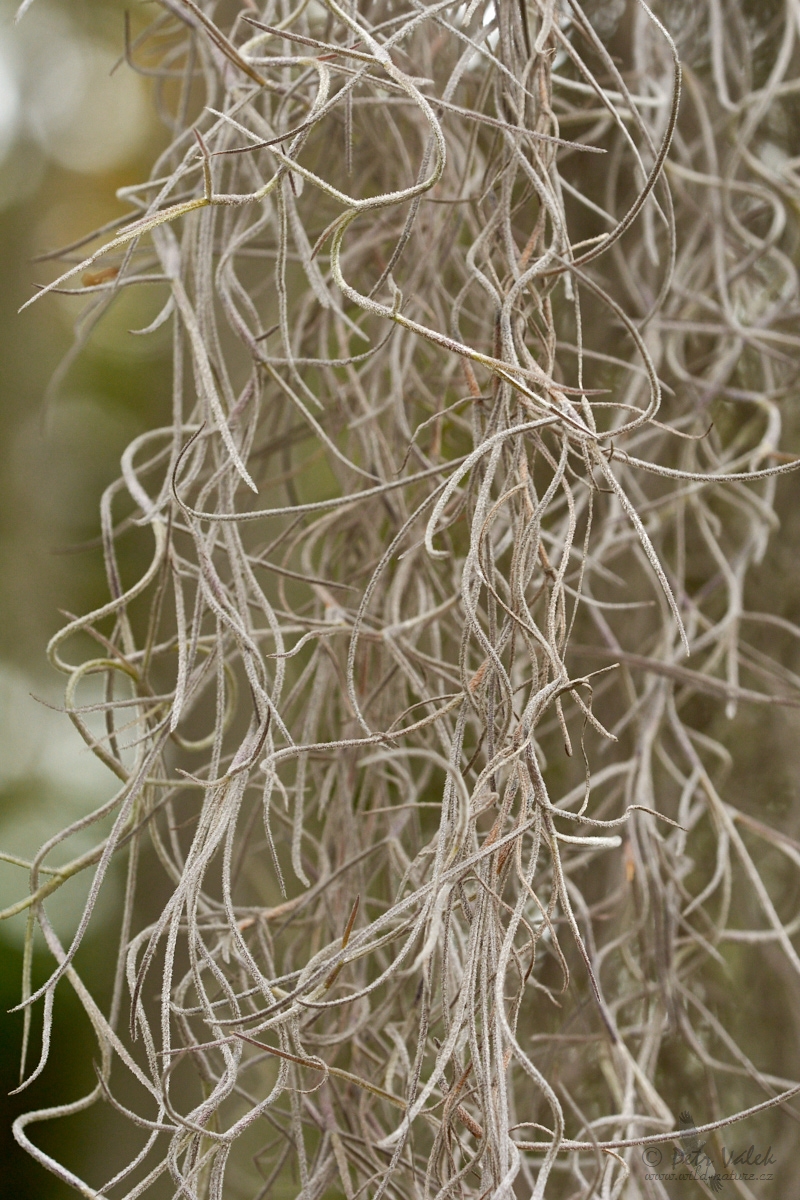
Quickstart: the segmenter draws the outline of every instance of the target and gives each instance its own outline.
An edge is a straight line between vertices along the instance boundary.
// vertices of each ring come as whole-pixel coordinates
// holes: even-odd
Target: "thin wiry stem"
[[[99,315],[124,286],[163,288],[160,312],[141,335],[171,324],[175,357],[172,422],[132,442],[102,504],[102,544],[111,599],[52,639],[50,661],[68,676],[66,707],[82,738],[122,784],[108,804],[51,839],[29,865],[30,895],[2,915],[30,909],[22,1008],[45,1002],[40,1072],[49,1053],[54,987],[67,977],[98,1037],[100,1082],[83,1100],[20,1117],[15,1136],[42,1164],[87,1196],[131,1200],[161,1186],[187,1200],[264,1195],[294,1170],[300,1197],[558,1196],[568,1176],[576,1198],[654,1195],[636,1148],[682,1137],[659,1063],[674,1043],[711,1078],[734,1071],[768,1095],[696,1128],[705,1134],[796,1096],[799,1086],[757,1069],[705,1002],[705,981],[727,942],[775,949],[787,975],[800,974],[796,920],[786,921],[750,848],[756,837],[800,868],[800,847],[723,799],[724,748],[692,723],[691,698],[797,707],[800,680],[743,638],[743,621],[792,623],[745,607],[744,586],[773,529],[776,479],[800,464],[780,451],[781,403],[796,383],[798,158],[765,150],[796,88],[798,0],[776,10],[773,58],[765,69],[754,19],[720,20],[720,4],[633,6],[617,31],[574,0],[269,2],[220,28],[212,4],[161,0],[165,14],[126,47],[129,67],[154,78],[174,138],[145,185],[120,192],[135,212],[99,249],[41,288],[91,294]],[[34,1145],[29,1127],[102,1101],[141,1129],[141,1145],[105,1185],[89,1186]],[[118,858],[129,861],[112,1005],[105,1017],[81,980],[75,957]],[[44,906],[69,877],[95,868],[85,912],[69,947],[58,941]],[[130,584],[116,542],[129,526],[150,526],[155,544],[149,568]],[[136,894],[142,872],[163,874],[169,893],[159,917],[145,923]],[[95,849],[59,867],[52,858],[71,836],[110,817]],[[34,918],[56,965],[38,990],[30,982]],[[64,657],[75,634],[90,634],[102,653],[74,665]],[[85,679],[105,679],[103,703],[80,700]],[[119,1099],[114,1060],[140,1085]],[[134,518],[115,515],[125,495]]]

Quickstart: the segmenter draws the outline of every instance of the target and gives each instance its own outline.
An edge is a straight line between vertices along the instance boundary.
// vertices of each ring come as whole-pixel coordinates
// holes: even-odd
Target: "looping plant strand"
[[[163,14],[126,46],[129,67],[149,76],[173,139],[145,184],[119,193],[134,212],[79,264],[67,246],[64,271],[28,303],[70,284],[94,322],[123,288],[146,283],[159,304],[142,335],[173,330],[172,420],[132,442],[100,509],[109,600],[52,639],[50,661],[68,677],[66,707],[81,737],[122,784],[106,805],[49,840],[32,862],[0,855],[30,873],[30,895],[1,915],[30,910],[22,1009],[44,1003],[42,1051],[23,1088],[47,1063],[56,983],[74,987],[98,1039],[98,1084],[84,1099],[20,1117],[14,1135],[41,1164],[86,1196],[114,1200],[157,1194],[196,1200],[282,1195],[453,1199],[557,1195],[650,1197],[637,1148],[680,1136],[663,1057],[749,1086],[748,1099],[701,1128],[711,1131],[796,1095],[798,1084],[761,1072],[734,1043],[705,1000],[725,942],[735,940],[779,978],[800,974],[796,934],[752,850],[757,839],[800,868],[798,845],[724,799],[725,747],[697,725],[696,695],[734,717],[739,705],[798,706],[800,679],[745,638],[779,616],[745,609],[745,584],[773,529],[776,480],[800,464],[780,449],[782,403],[796,385],[798,148],[780,158],[772,141],[794,93],[800,8],[771,5],[769,37],[735,0],[736,21],[719,21],[717,3],[630,5],[621,24],[576,0],[261,1],[225,25],[207,0],[160,0]],[[114,1119],[138,1126],[139,1149],[105,1182],[86,1183],[35,1145],[35,1126],[104,1101]],[[112,877],[126,873],[112,1002],[102,1012],[80,978],[80,948]],[[84,871],[92,876],[85,912],[68,947],[47,918],[64,883]],[[156,547],[136,581],[120,533],[148,527]],[[30,979],[34,922],[55,964],[37,991]],[[96,826],[97,846],[70,858],[69,838]],[[80,662],[87,635],[101,648]]]

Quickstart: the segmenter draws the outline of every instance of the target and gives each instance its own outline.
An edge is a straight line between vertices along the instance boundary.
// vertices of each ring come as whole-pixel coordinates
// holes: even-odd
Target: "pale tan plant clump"
[[[571,0],[303,0],[244,5],[161,0],[162,15],[127,44],[128,67],[150,75],[173,140],[146,184],[122,190],[137,214],[47,288],[87,295],[81,337],[124,287],[147,283],[164,302],[149,331],[169,323],[174,343],[172,422],[133,441],[100,509],[110,600],[53,639],[51,661],[68,676],[66,708],[90,748],[120,779],[115,798],[81,824],[100,828],[96,850],[62,867],[58,849],[78,827],[52,838],[32,864],[29,906],[56,964],[24,1009],[44,1001],[46,1062],[55,984],[66,975],[96,1030],[98,1086],[80,1102],[21,1117],[16,1139],[86,1197],[271,1197],[667,1197],[642,1151],[684,1136],[666,1054],[719,1099],[709,1129],[786,1100],[800,1085],[757,1068],[706,1002],[708,977],[735,941],[777,982],[800,971],[796,934],[752,851],[760,839],[800,866],[798,846],[725,800],[726,749],[700,726],[698,695],[714,706],[800,705],[800,680],[747,642],[754,627],[781,619],[745,609],[744,584],[773,530],[776,478],[799,464],[780,449],[782,404],[796,387],[799,183],[791,147],[800,3],[574,4]],[[138,1151],[111,1179],[86,1183],[35,1147],[35,1124],[104,1102],[139,1127]],[[116,863],[128,869],[112,1003],[100,1011],[73,960]],[[62,882],[85,869],[93,878],[84,916],[70,946],[60,944],[46,916]],[[118,566],[117,538],[132,526],[152,533],[152,562],[135,583]],[[89,703],[84,681],[102,677],[105,700]]]

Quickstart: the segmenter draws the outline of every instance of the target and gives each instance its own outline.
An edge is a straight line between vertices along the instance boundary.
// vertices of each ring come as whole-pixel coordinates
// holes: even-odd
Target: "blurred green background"
[[[0,849],[29,859],[44,839],[110,795],[110,782],[62,714],[32,699],[32,694],[54,705],[63,699],[62,681],[46,663],[45,642],[64,620],[58,610],[87,611],[106,599],[102,555],[96,547],[79,548],[97,536],[99,494],[118,473],[119,455],[133,436],[162,420],[170,387],[168,337],[135,338],[128,331],[150,319],[133,291],[98,326],[87,349],[48,395],[48,386],[73,341],[73,327],[81,302],[57,295],[18,316],[17,309],[54,271],[52,264],[31,261],[130,211],[116,199],[117,188],[145,178],[162,135],[145,82],[124,65],[113,71],[124,42],[124,5],[102,0],[36,0],[22,21],[15,25],[15,5],[0,3],[0,562]],[[22,1110],[77,1098],[93,1084],[91,1031],[68,985],[58,988],[54,1057],[43,1076],[20,1098],[7,1095],[18,1082],[22,1014],[7,1014],[19,1000],[23,914],[0,926],[0,1197],[4,1200],[55,1200],[76,1194],[19,1151],[10,1134],[11,1119]],[[45,1150],[92,1175],[90,1157],[102,1151],[101,1115],[36,1127],[34,1137]],[[86,944],[82,970],[101,1002],[109,989],[109,966],[97,924]],[[26,871],[0,862],[0,908],[11,904],[27,892]],[[57,931],[66,936],[74,925],[82,897],[80,884],[49,910]],[[46,958],[37,954],[35,977],[44,979]],[[113,879],[105,912],[113,919]]]

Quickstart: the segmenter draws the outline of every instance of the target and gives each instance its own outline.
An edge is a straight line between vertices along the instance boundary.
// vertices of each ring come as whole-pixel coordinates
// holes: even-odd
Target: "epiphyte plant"
[[[67,678],[66,709],[85,742],[119,780],[115,796],[79,824],[99,829],[94,850],[63,862],[75,824],[45,844],[30,870],[28,946],[38,925],[53,963],[42,987],[23,980],[23,1009],[44,1006],[42,1051],[25,1084],[45,1067],[58,980],[74,987],[97,1036],[97,1084],[83,1099],[20,1117],[14,1135],[45,1166],[88,1198],[369,1197],[662,1197],[641,1148],[680,1139],[680,1098],[664,1061],[747,1098],[697,1128],[698,1135],[787,1100],[800,1086],[753,1063],[706,998],[726,946],[736,942],[781,987],[800,972],[795,921],[785,919],[754,844],[800,863],[795,843],[725,798],[729,753],[718,734],[742,706],[800,706],[797,677],[753,643],[752,633],[786,619],[746,607],[744,587],[774,528],[777,478],[800,465],[779,447],[784,413],[796,390],[798,285],[797,2],[581,3],[576,0],[271,0],[241,4],[162,0],[151,24],[125,33],[126,68],[146,74],[171,139],[146,181],[118,193],[129,211],[88,256],[39,290],[84,294],[80,342],[126,287],[149,287],[160,303],[144,335],[171,329],[174,397],[170,419],[132,442],[100,506],[109,601],[61,629],[48,653]],[[136,1149],[105,1178],[87,1182],[36,1146],[36,1125],[95,1106],[138,1127]],[[102,1011],[83,982],[76,957],[111,872],[126,872],[111,1005]],[[81,871],[92,877],[84,914],[68,944],[47,919],[61,885]],[[149,567],[134,581],[118,540],[132,528],[153,542]]]

